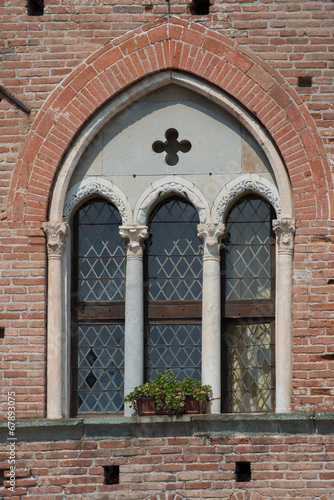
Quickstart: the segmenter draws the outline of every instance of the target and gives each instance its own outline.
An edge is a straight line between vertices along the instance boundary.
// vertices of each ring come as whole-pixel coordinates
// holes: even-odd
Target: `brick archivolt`
[[[71,147],[83,125],[93,118],[97,110],[122,91],[151,74],[158,74],[164,70],[182,71],[197,77],[213,86],[209,96],[215,101],[215,88],[225,91],[258,118],[275,142],[288,170],[293,188],[297,186],[299,171],[303,168],[303,199],[316,207],[314,217],[326,218],[331,214],[329,198],[325,195],[332,187],[332,181],[323,146],[317,134],[311,117],[299,97],[268,64],[262,61],[259,57],[220,34],[193,23],[172,17],[148,24],[111,42],[98,50],[71,73],[49,97],[38,114],[27,137],[14,173],[9,199],[7,218],[16,221],[46,220],[49,200],[55,177],[64,161],[64,151],[71,151]],[[127,90],[123,94],[124,105],[128,105]],[[35,202],[38,193],[39,207]]]

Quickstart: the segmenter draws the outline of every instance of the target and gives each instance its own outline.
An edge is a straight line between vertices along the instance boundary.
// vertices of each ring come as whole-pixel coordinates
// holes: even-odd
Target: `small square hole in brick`
[[[0,327],[0,339],[3,339],[5,335],[5,329],[4,327]]]
[[[193,0],[190,6],[190,11],[192,15],[207,15],[209,14],[210,4],[210,0]]]
[[[249,482],[251,479],[251,466],[250,462],[236,462],[235,472],[236,476],[236,481],[239,482]]]
[[[106,485],[110,485],[119,484],[119,466],[117,465],[113,465],[109,466],[104,466],[104,481]]]
[[[298,79],[298,86],[301,87],[312,87],[312,77],[310,76],[299,76]]]
[[[5,471],[4,469],[0,469],[0,486],[3,486],[4,485],[5,475]]]
[[[44,13],[44,0],[28,0],[27,4],[28,16],[42,16]]]

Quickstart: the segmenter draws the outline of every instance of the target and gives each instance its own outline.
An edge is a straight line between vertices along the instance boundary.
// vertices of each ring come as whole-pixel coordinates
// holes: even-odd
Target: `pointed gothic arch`
[[[311,117],[292,88],[286,86],[274,70],[249,51],[239,51],[236,44],[222,35],[195,24],[174,18],[168,18],[145,26],[121,37],[98,50],[68,76],[46,101],[35,120],[22,149],[13,177],[8,205],[7,218],[11,220],[45,220],[48,211],[51,193],[55,178],[65,163],[64,152],[69,151],[67,158],[76,154],[85,146],[85,142],[73,144],[81,128],[96,116],[96,110],[102,110],[99,116],[100,121],[104,105],[121,92],[124,105],[132,99],[131,86],[149,74],[156,74],[156,86],[162,71],[169,70],[182,71],[206,81],[210,87],[206,89],[208,97],[214,100],[219,96],[219,88],[231,96],[259,120],[257,126],[261,122],[272,138],[259,143],[264,147],[269,146],[271,139],[275,142],[288,170],[293,185],[296,172],[302,167],[305,173],[305,182],[310,184],[309,190],[305,189],[304,198],[307,192],[316,207],[315,216],[323,218],[332,213],[331,202],[322,194],[332,188],[332,180],[325,156],[325,151],[317,134],[313,132]],[[204,52],[209,63],[202,65]],[[177,78],[178,74],[168,73],[168,78]],[[298,159],[294,155],[295,150],[299,152]],[[162,79],[166,80],[166,75],[162,74]],[[140,91],[146,92],[144,85]],[[192,57],[188,56],[192,48]]]

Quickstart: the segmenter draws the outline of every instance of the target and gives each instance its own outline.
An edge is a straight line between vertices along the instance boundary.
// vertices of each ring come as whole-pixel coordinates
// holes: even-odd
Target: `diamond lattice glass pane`
[[[198,214],[194,207],[183,199],[173,197],[159,204],[153,212],[150,219],[150,238],[148,244],[148,279],[149,300],[200,300],[202,292],[202,257],[199,247],[201,243],[197,235],[197,226],[199,222]]]
[[[227,234],[225,244],[226,290],[226,299],[231,300],[271,299],[271,251],[270,247],[271,221],[271,206],[264,200],[255,196],[246,196],[238,201],[231,209],[226,220],[226,228]]]
[[[80,325],[78,329],[78,412],[115,412],[123,410],[124,363],[124,325]]]
[[[183,325],[150,325],[148,331],[146,347],[147,360],[145,370],[146,380],[155,379],[158,373],[170,368],[172,369],[175,376],[181,380],[185,377],[190,377],[201,380],[201,325]]]
[[[102,199],[93,199],[82,205],[76,214],[74,223],[78,228],[78,236],[75,242],[73,273],[74,279],[77,284],[77,300],[81,302],[123,300],[124,294],[125,261],[124,248],[124,240],[119,233],[119,227],[121,220],[119,212],[113,205]]]
[[[270,323],[264,323],[262,324],[251,324],[231,325],[227,326],[226,337],[228,365],[227,369],[228,385],[228,393],[229,411],[234,412],[246,412],[269,411],[272,405],[271,398],[271,344]]]

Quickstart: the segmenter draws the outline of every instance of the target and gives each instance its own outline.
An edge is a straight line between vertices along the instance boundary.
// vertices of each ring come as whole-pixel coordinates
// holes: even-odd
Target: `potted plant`
[[[156,409],[156,414],[180,414],[184,413],[184,403],[185,397],[182,388],[182,382],[175,377],[171,369],[165,371],[158,374],[156,379],[152,382],[153,392],[155,397]]]
[[[210,395],[212,388],[210,385],[202,385],[200,381],[195,379],[189,378],[185,378],[182,382],[182,390],[185,396],[185,413],[190,414],[205,413],[206,403],[210,399]]]
[[[155,398],[151,386],[151,382],[147,382],[138,386],[130,393],[124,398],[124,402],[129,403],[130,407],[137,411],[139,415],[155,415]]]
[[[200,381],[190,378],[186,378],[179,382],[170,368],[164,372],[158,374],[156,380],[148,382],[137,387],[129,394],[124,399],[125,402],[130,403],[130,407],[138,411],[138,415],[151,415],[156,414],[160,415],[167,414],[180,414],[185,413],[192,414],[205,412],[205,406],[211,391],[211,386],[207,385],[202,385]]]

